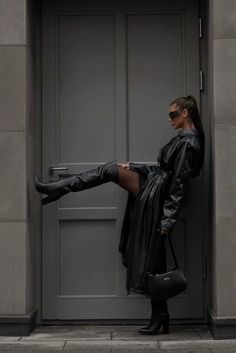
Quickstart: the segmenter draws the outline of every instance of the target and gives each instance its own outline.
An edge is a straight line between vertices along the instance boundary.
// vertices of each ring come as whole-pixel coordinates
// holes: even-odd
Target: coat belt
[[[172,173],[166,171],[158,166],[157,169],[158,172],[164,179]]]

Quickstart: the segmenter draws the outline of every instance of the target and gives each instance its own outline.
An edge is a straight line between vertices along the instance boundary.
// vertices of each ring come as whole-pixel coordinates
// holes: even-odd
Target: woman
[[[98,167],[54,182],[44,183],[40,182],[37,176],[34,176],[36,191],[49,195],[41,200],[43,205],[56,200],[71,191],[76,192],[97,186],[111,181],[117,184],[129,192],[122,228],[119,249],[122,255],[122,264],[127,268],[127,277],[126,282],[127,294],[133,292],[145,295],[145,280],[147,272],[154,273],[163,273],[167,271],[165,242],[166,235],[170,233],[177,220],[177,216],[181,206],[188,179],[198,176],[203,163],[205,139],[197,103],[193,96],[176,98],[169,106],[169,121],[174,129],[180,129],[177,135],[161,148],[157,160],[157,165],[150,165],[135,163],[129,163],[121,164],[114,161],[106,163]],[[151,298],[152,313],[149,325],[138,330],[142,334],[157,334],[162,326],[162,333],[169,333],[169,317],[167,301]]]

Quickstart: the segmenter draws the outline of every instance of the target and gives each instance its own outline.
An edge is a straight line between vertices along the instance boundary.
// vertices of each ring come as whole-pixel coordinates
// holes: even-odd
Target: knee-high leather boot
[[[34,174],[34,183],[36,190],[40,193],[50,195],[40,200],[43,205],[58,200],[62,196],[70,192],[76,192],[91,188],[102,184],[110,181],[117,182],[118,180],[118,167],[116,162],[112,161],[113,162],[108,162],[96,168],[85,171],[73,176],[61,179],[57,181],[44,183],[40,181],[38,177]]]
[[[167,302],[164,300],[159,300],[151,299],[151,303],[152,311],[151,319],[149,325],[146,327],[141,328],[139,331],[142,334],[153,335],[158,334],[161,327],[163,327],[162,332],[160,333],[167,334],[169,333],[169,315],[168,311]]]

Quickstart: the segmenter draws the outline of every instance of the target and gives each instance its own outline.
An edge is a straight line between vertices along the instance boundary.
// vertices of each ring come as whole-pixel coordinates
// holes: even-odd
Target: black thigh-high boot
[[[62,196],[70,192],[74,192],[81,191],[87,189],[112,181],[117,183],[118,179],[118,167],[116,162],[112,161],[99,166],[96,168],[85,171],[73,176],[60,179],[60,180],[53,182],[44,183],[40,181],[38,177],[34,174],[34,184],[36,189],[39,193],[43,193],[48,195],[50,195],[40,200],[43,205],[57,200]]]
[[[162,326],[163,328],[161,333],[166,334],[170,333],[169,332],[169,315],[168,311],[167,302],[166,300],[161,300],[151,299],[151,303],[152,313],[150,322],[148,326],[142,328],[138,331],[142,334],[153,335],[158,334],[161,327]]]

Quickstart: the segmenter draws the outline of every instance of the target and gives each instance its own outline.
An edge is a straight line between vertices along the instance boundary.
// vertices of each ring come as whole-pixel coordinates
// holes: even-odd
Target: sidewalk
[[[152,336],[139,334],[138,329],[142,326],[99,326],[77,325],[45,326],[41,325],[36,327],[29,337],[14,337],[0,336],[0,353],[5,352],[32,352],[45,353],[65,351],[68,353],[93,353],[97,352],[102,353],[152,353],[154,352],[171,353],[236,353],[236,339],[216,340],[212,336],[207,326],[181,326],[170,325],[170,334],[160,334]]]

